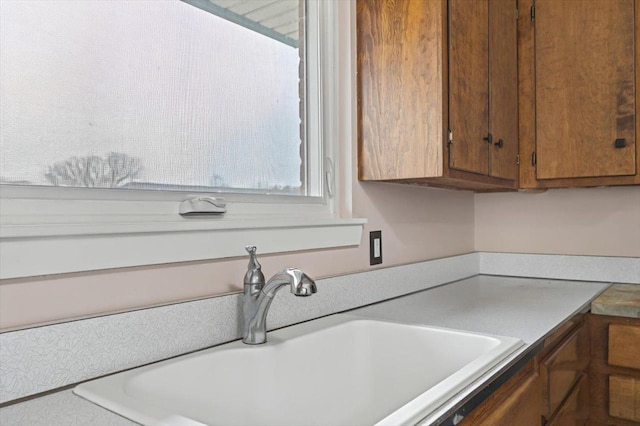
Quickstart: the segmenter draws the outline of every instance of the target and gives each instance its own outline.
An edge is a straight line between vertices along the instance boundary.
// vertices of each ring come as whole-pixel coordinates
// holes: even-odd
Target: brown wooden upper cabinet
[[[638,45],[638,7],[633,0],[520,0],[519,42],[520,128],[520,150],[522,161],[520,169],[520,188],[531,188],[639,184],[640,179],[638,172],[640,152],[637,147],[638,117]]]
[[[517,189],[518,120],[517,21],[516,0],[357,0],[359,176],[361,180],[387,181],[480,190]]]

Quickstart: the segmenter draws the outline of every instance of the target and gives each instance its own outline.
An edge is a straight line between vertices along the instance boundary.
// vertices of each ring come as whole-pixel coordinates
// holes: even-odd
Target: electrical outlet
[[[376,231],[370,231],[370,265],[376,265],[382,263],[382,239],[380,230]]]

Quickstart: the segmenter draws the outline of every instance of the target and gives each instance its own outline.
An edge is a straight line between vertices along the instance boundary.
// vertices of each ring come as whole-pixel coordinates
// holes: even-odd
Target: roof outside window
[[[298,47],[300,22],[304,14],[303,7],[303,0],[182,0],[187,3],[230,21],[296,48]]]

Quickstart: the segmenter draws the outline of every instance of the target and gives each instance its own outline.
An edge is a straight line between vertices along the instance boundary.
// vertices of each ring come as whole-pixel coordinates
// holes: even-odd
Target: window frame
[[[365,219],[353,219],[350,212],[351,188],[351,154],[353,103],[353,52],[352,27],[354,8],[352,2],[327,2],[319,0],[308,0],[308,12],[317,14],[318,27],[309,31],[311,39],[315,33],[320,47],[307,69],[318,74],[313,88],[317,101],[308,103],[310,111],[307,132],[322,142],[319,156],[323,159],[323,172],[315,177],[323,186],[323,197],[300,196],[105,189],[0,185],[0,279],[15,278],[167,263],[227,258],[245,255],[244,245],[257,245],[261,254],[359,245]],[[223,216],[183,217],[178,214],[179,202],[204,194],[226,198],[228,211]],[[338,90],[345,84],[349,90]],[[347,143],[339,144],[341,138]]]

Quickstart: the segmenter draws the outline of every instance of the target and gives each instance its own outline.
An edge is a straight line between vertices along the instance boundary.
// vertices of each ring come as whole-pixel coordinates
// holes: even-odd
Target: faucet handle
[[[256,251],[258,247],[249,245],[244,248],[249,254],[250,257],[247,271],[244,278],[244,284],[247,285],[256,284],[260,284],[264,285],[265,281],[265,278],[261,270],[261,266],[257,259]]]

